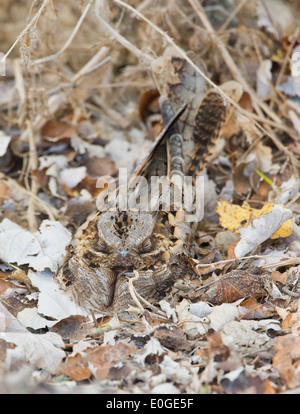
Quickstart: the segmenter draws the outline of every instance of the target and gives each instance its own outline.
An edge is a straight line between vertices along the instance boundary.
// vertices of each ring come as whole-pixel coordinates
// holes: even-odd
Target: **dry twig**
[[[29,31],[32,27],[32,26],[36,25],[36,24],[40,17],[42,13],[46,8],[51,1],[52,0],[44,0],[43,3],[38,11],[25,28],[17,37],[17,38],[13,44],[3,57],[2,56],[1,62],[4,62],[9,55],[16,46],[23,38]]]
[[[37,196],[38,188],[38,184],[36,179],[33,175],[33,171],[38,169],[38,160],[36,147],[35,138],[34,134],[31,120],[26,120],[27,127],[29,140],[29,170],[31,173],[31,193],[35,196]],[[28,207],[28,215],[27,213],[29,228],[31,232],[36,232],[38,228],[36,219],[35,214],[35,201],[33,197],[30,197]]]

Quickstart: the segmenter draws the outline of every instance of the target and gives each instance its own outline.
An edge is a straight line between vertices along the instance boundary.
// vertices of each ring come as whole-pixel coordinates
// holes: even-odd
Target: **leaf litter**
[[[3,22],[2,50],[6,49],[5,73],[0,82],[1,129],[0,134],[0,355],[0,391],[37,392],[47,386],[47,392],[82,392],[86,389],[103,393],[214,393],[221,394],[298,392],[299,388],[300,345],[299,340],[300,303],[299,158],[300,107],[299,102],[299,6],[297,2],[271,1],[220,1],[217,9],[205,1],[143,2],[84,2],[79,6],[60,1],[26,4],[4,0],[0,6]],[[206,211],[199,230],[200,257],[190,259],[198,278],[176,282],[170,294],[159,303],[146,303],[136,296],[136,306],[126,311],[122,318],[94,315],[94,319],[59,291],[53,280],[53,274],[61,264],[73,233],[96,208],[97,178],[104,175],[116,177],[118,168],[134,169],[160,131],[162,122],[158,102],[161,87],[156,77],[165,69],[163,56],[169,45],[190,62],[202,59],[208,71],[210,86],[220,85],[224,98],[229,99],[229,115],[206,169]]]

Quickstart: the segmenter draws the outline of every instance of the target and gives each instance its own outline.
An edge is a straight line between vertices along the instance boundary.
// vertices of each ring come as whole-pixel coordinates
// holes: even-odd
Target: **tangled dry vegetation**
[[[267,393],[300,392],[300,331],[299,240],[300,70],[299,3],[295,0],[221,0],[121,1],[3,0],[0,5],[0,45],[5,58],[5,76],[0,77],[0,213],[0,392],[41,392],[188,393]],[[159,88],[155,76],[155,67],[169,45],[192,64],[201,57],[207,69],[207,81],[212,88],[234,79],[240,96],[224,95],[231,112],[207,169],[207,213],[200,230],[202,256],[193,260],[199,279],[178,282],[165,300],[148,306],[137,300],[137,311],[125,320],[116,317],[99,319],[97,329],[87,316],[73,314],[53,286],[52,276],[61,263],[66,246],[75,230],[95,208],[97,177],[105,175],[116,176],[119,167],[132,169],[144,155],[161,128],[161,117],[158,104]]]

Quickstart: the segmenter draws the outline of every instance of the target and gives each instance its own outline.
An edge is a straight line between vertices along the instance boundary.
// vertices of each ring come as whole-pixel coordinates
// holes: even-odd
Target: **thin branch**
[[[0,172],[0,181],[9,182],[9,186],[15,186],[16,190],[21,193],[24,193],[27,197],[32,198],[33,198],[40,207],[42,211],[43,211],[48,215],[49,219],[55,221],[59,216],[58,210],[54,207],[49,204],[45,201],[44,201],[39,197],[19,184],[13,179],[5,175],[4,173]]]
[[[219,29],[218,32],[218,34],[224,32],[227,27],[230,23],[241,10],[245,5],[248,1],[249,0],[241,0],[240,2],[231,14],[222,25]]]
[[[71,34],[64,45],[59,51],[54,54],[38,59],[35,60],[31,62],[31,65],[35,65],[53,60],[57,59],[70,45],[75,37],[89,10],[93,1],[94,0],[90,0],[86,6],[78,21]]]
[[[121,35],[113,28],[111,26],[106,20],[101,17],[99,13],[98,12],[97,17],[98,19],[101,23],[112,35],[121,45],[132,53],[137,57],[137,59],[144,61],[149,66],[154,59],[149,55],[144,52],[143,52],[131,43],[125,38]]]

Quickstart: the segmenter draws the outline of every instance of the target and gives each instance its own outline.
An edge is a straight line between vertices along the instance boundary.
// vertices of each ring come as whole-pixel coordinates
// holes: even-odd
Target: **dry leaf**
[[[77,354],[76,356],[68,357],[66,361],[62,366],[61,371],[75,381],[83,380],[91,377],[92,373],[94,374],[99,381],[106,379],[111,368],[122,361],[137,349],[133,344],[127,344],[119,342],[119,343],[113,346],[109,345],[103,345],[96,348],[92,348],[86,349],[84,355]]]
[[[7,135],[2,131],[0,131],[0,157],[3,157],[5,155],[8,148],[9,144],[11,140],[11,137]]]
[[[72,168],[64,168],[64,169],[60,171],[60,179],[61,183],[65,185],[70,189],[72,189],[76,187],[86,176],[86,170],[87,170],[85,166],[80,166],[82,167]]]
[[[167,348],[175,351],[182,350],[186,350],[188,343],[184,334],[179,328],[173,327],[168,328],[163,326],[155,330],[154,337],[158,339],[160,341],[161,345]]]
[[[22,332],[2,333],[0,331],[0,339],[13,343],[17,346],[12,349],[8,349],[7,352],[6,364],[9,369],[17,367],[21,362],[28,362],[35,367],[39,369],[43,369],[52,374],[56,374],[62,361],[65,356],[65,352],[58,348],[65,346],[60,336],[54,333],[50,333],[35,335],[29,332],[20,333]]]
[[[255,275],[243,270],[236,270],[231,272],[226,275],[222,276],[221,280],[216,283],[215,288],[215,295],[207,300],[217,304],[227,303],[234,302],[240,299],[248,296],[255,298],[261,298],[266,296],[270,293],[271,281],[271,277],[260,275]]]
[[[33,234],[8,219],[4,219],[0,225],[0,258],[7,263],[17,263],[18,265],[27,264],[35,270],[43,270],[47,268],[55,272],[61,264],[65,253],[65,249],[71,239],[71,234],[61,223],[48,220],[44,220],[41,225],[39,231]]]
[[[94,323],[90,319],[89,317],[81,315],[72,315],[68,317],[61,320],[53,325],[50,329],[51,332],[55,332],[59,334],[63,339],[67,339],[71,341],[78,341],[86,337],[90,333],[92,328],[94,327]]]
[[[277,338],[276,343],[274,348],[276,352],[273,359],[273,365],[275,369],[280,375],[285,382],[288,388],[291,389],[300,386],[300,378],[299,374],[300,364],[300,335],[289,334],[281,337]]]
[[[237,244],[235,248],[235,257],[242,257],[254,249],[264,241],[269,238],[274,239],[281,237],[287,237],[293,233],[292,222],[291,220],[292,214],[291,210],[286,209],[278,204],[267,204],[260,210],[244,206],[234,205],[223,201],[218,203],[217,212],[220,216],[220,222],[223,227],[235,231],[240,232],[241,236],[241,240]]]
[[[30,278],[32,285],[39,289],[38,300],[38,312],[43,315],[53,318],[59,321],[72,315],[80,315],[87,316],[88,314],[86,310],[81,307],[76,305],[59,287],[53,278],[53,274],[49,271],[37,272],[29,271],[28,276]],[[53,326],[53,320],[49,320],[49,326]]]
[[[67,138],[71,139],[70,138],[76,131],[74,128],[67,124],[63,122],[60,121],[48,120],[41,129],[41,133],[44,139],[48,139],[50,138],[52,142],[54,138],[56,141]]]

